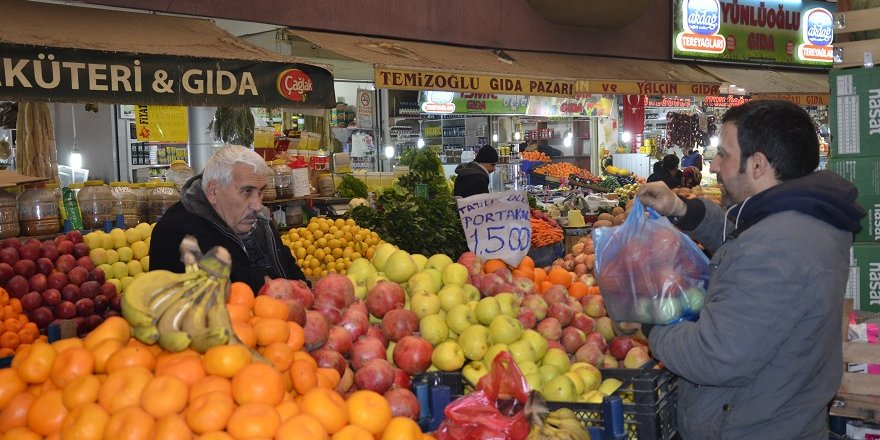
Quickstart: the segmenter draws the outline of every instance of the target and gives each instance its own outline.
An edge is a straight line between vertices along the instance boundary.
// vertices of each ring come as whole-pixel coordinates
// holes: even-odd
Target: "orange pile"
[[[589,175],[589,171],[584,170],[570,163],[564,162],[556,162],[543,165],[535,169],[533,173],[546,175],[548,176],[560,178],[567,178],[572,174],[576,174],[580,176],[585,176],[584,172]]]
[[[269,344],[259,347],[272,364],[258,361],[249,348],[239,344],[212,347],[203,355],[191,350],[175,353],[162,351],[158,346],[147,346],[130,337],[131,327],[121,316],[108,318],[84,339],[64,339],[50,344],[41,340],[22,345],[10,368],[0,370],[0,438],[91,438],[166,439],[188,438],[233,439],[258,438],[291,439],[405,439],[422,440],[429,437],[423,435],[414,421],[404,417],[392,417],[390,406],[384,397],[372,391],[356,391],[346,401],[333,388],[339,381],[338,375],[326,377],[309,354],[293,347],[299,343],[274,324],[277,305],[255,298],[250,290],[237,285],[232,296],[233,302],[255,312],[254,331],[257,338]],[[271,323],[265,327],[256,325],[264,321]]]
[[[543,152],[537,151],[525,151],[520,154],[524,160],[546,162],[550,162],[551,158]]]
[[[501,268],[505,268],[509,269],[514,277],[519,277],[528,279],[534,282],[536,293],[544,293],[551,287],[555,285],[561,285],[566,288],[570,296],[577,298],[588,295],[600,295],[599,286],[589,286],[585,283],[577,280],[577,275],[559,266],[553,266],[546,270],[540,267],[536,267],[532,257],[526,256],[517,267],[510,266],[500,259],[490,259],[483,263],[482,270],[485,273],[489,273]]]
[[[14,355],[22,344],[30,344],[40,337],[40,333],[35,323],[29,321],[27,317],[24,313],[19,299],[10,297],[5,289],[0,288],[0,358],[6,357]]]

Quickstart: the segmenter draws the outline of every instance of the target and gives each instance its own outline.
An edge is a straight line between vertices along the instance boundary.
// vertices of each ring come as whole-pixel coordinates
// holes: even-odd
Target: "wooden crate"
[[[844,372],[840,388],[833,404],[830,409],[830,415],[859,419],[875,423],[880,423],[880,376],[846,372],[846,363],[865,363],[880,364],[880,346],[871,344],[848,341],[848,332],[849,316],[854,307],[851,299],[845,299],[842,328],[843,332],[843,348]]]
[[[833,67],[838,68],[861,66],[864,60],[864,52],[870,52],[873,56],[873,62],[880,65],[880,39],[873,39],[853,41],[849,38],[849,33],[875,30],[880,29],[880,8],[872,8],[857,10],[846,10],[849,2],[843,1],[838,4],[840,12],[835,15],[835,40],[833,44],[835,48],[839,48],[842,53],[841,62],[835,63]]]

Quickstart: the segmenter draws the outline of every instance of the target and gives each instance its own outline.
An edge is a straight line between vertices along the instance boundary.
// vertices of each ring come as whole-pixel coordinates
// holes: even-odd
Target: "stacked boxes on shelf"
[[[862,228],[856,235],[851,254],[851,271],[846,295],[853,298],[855,307],[862,310],[880,312],[880,68],[859,68],[854,69],[837,69],[830,72],[831,99],[830,120],[832,130],[831,153],[827,168],[835,171],[855,184],[859,191],[858,201],[864,207],[868,214],[862,222]]]

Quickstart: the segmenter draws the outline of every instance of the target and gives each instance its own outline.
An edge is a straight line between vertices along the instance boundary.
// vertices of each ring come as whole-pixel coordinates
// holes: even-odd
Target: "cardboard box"
[[[880,157],[853,157],[845,159],[831,159],[827,162],[826,169],[833,170],[857,186],[859,193],[857,201],[867,212],[867,216],[861,220],[862,229],[855,235],[854,241],[859,242],[880,242]]]
[[[853,299],[855,309],[873,312],[880,312],[880,244],[870,243],[854,243],[851,249],[850,273],[846,289],[846,297]]]
[[[48,178],[38,177],[26,176],[10,170],[0,170],[0,188],[4,188],[29,183],[48,181]]]
[[[832,158],[845,158],[861,156],[880,156],[880,68],[832,69],[829,75],[829,84],[831,88],[830,125],[832,136],[830,148]]]

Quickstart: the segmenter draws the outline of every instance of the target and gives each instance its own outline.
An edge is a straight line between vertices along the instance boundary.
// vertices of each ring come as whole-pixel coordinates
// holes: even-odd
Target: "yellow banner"
[[[137,137],[137,141],[160,142],[188,142],[188,130],[187,107],[179,106],[153,106],[135,105],[135,114]]]
[[[751,99],[768,99],[785,100],[801,106],[829,105],[830,101],[830,94],[762,94],[760,95],[752,95]]]
[[[719,95],[720,83],[684,82],[642,81],[589,80],[578,80],[575,86],[575,92],[582,93],[614,94],[629,95],[668,95],[691,96]]]
[[[574,97],[574,81],[536,79],[502,76],[476,75],[446,72],[415,71],[375,68],[375,84],[377,88],[404,90],[444,91],[543,96]]]

